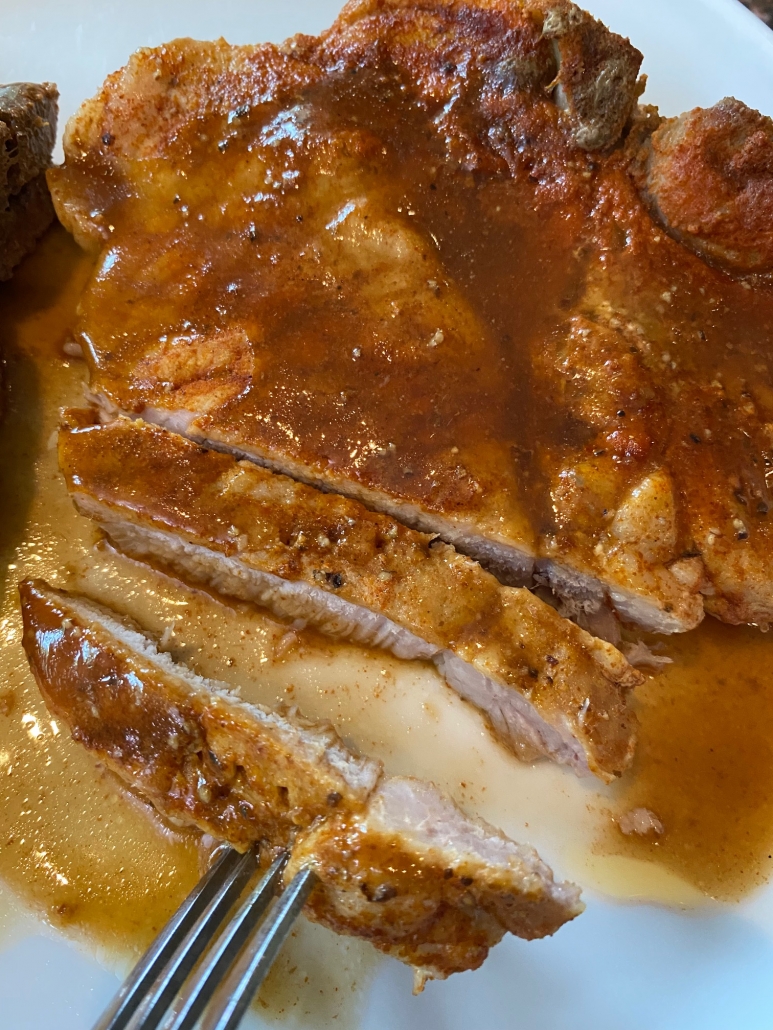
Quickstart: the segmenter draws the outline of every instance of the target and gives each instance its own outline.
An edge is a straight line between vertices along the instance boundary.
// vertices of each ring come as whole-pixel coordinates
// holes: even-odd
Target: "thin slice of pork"
[[[95,602],[59,591],[38,580],[20,584],[24,627],[24,648],[49,710],[70,727],[73,737],[172,820],[199,827],[243,850],[259,842],[271,848],[291,848],[287,879],[301,865],[312,865],[321,880],[308,902],[308,915],[337,931],[370,939],[377,948],[416,967],[418,982],[480,966],[490,949],[508,931],[528,939],[549,935],[583,910],[576,886],[557,882],[532,849],[514,843],[490,826],[468,817],[430,784],[415,780],[383,778],[380,764],[354,754],[328,725],[310,722],[294,711],[275,711],[241,701],[225,684],[204,679],[158,650],[155,642]]]
[[[283,847],[300,827],[306,827],[336,807],[361,807],[381,775],[381,764],[353,755],[329,725],[307,722],[293,709],[275,711],[242,701],[223,684],[205,679],[177,664],[152,641],[108,610],[83,597],[69,596],[38,581],[20,584],[25,627],[24,646],[48,708],[71,727],[75,739],[136,788],[169,818],[193,825],[243,850],[264,837]]]
[[[531,847],[516,844],[485,822],[468,818],[432,785],[409,777],[384,778],[363,811],[333,816],[299,835],[285,876],[290,877],[301,867],[310,864],[322,881],[308,903],[307,915],[343,933],[366,933],[377,947],[417,966],[417,983],[453,972],[456,964],[473,969],[482,962],[490,946],[508,931],[530,940],[554,933],[577,907],[578,895],[574,885],[554,882],[550,871]]]
[[[59,461],[78,509],[99,523],[117,547],[134,558],[158,563],[189,581],[266,606],[280,615],[310,620],[326,633],[389,649],[400,657],[433,660],[451,687],[485,714],[498,737],[523,759],[546,755],[582,774],[591,771],[607,781],[624,771],[633,753],[635,720],[627,705],[629,689],[643,679],[614,647],[589,635],[525,589],[505,587],[473,561],[443,543],[411,529],[348,498],[324,493],[226,454],[206,450],[184,438],[153,425],[122,419],[104,425],[62,430]]]

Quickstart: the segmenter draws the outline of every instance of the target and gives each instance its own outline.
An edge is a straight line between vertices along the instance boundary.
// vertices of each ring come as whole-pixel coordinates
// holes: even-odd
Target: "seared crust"
[[[640,91],[635,82],[643,56],[628,42],[567,0],[478,0],[473,4],[452,0],[354,0],[345,6],[333,26],[318,39],[300,35],[280,48],[270,45],[231,47],[222,40],[211,44],[182,39],[154,50],[140,49],[123,69],[109,76],[99,94],[84,103],[64,131],[65,154],[88,154],[124,173],[126,161],[158,158],[191,121],[253,107],[290,96],[332,72],[376,63],[385,53],[414,79],[428,102],[439,107],[470,87],[479,72],[493,97],[526,89],[550,105],[554,90],[569,132],[580,147],[591,150],[614,145],[632,114]],[[61,187],[70,175],[69,169],[51,173],[60,218],[84,243],[108,236],[105,221],[98,222]]]
[[[339,48],[343,39],[349,48],[360,36],[369,46],[374,37],[394,37],[418,82],[422,78],[435,95],[440,92],[450,99],[449,74],[438,75],[458,53],[460,41],[475,51],[475,58],[485,77],[505,90],[527,90],[536,94],[551,95],[565,115],[574,143],[589,152],[614,146],[632,115],[642,88],[636,83],[643,56],[635,47],[568,0],[476,0],[475,4],[446,0],[416,4],[411,0],[350,0],[329,32],[322,35]]]
[[[54,211],[44,174],[51,164],[56,135],[58,91],[53,84],[14,83],[0,86],[0,281],[8,279],[21,259],[32,250],[37,240],[54,219]]]
[[[296,712],[273,711],[241,702],[224,684],[203,680],[158,651],[154,643],[98,604],[54,589],[40,581],[21,583],[25,651],[49,709],[70,728],[74,738],[173,821],[198,827],[242,850],[260,841],[270,855],[277,848],[292,849],[286,879],[301,865],[311,864],[320,878],[307,914],[335,930],[370,940],[381,950],[415,966],[419,982],[479,966],[507,930],[529,939],[550,934],[583,910],[576,886],[558,882],[532,849],[514,843],[488,825],[469,818],[429,784],[407,779],[380,779],[380,764],[351,753],[328,725],[306,721]]]
[[[82,301],[79,337],[91,369],[93,393],[107,412],[136,415],[317,486],[346,494],[474,557],[511,585],[531,584],[535,571],[576,609],[616,630],[604,607],[654,632],[682,632],[698,625],[706,609],[732,620],[773,621],[771,492],[766,475],[773,421],[773,368],[768,361],[773,289],[766,272],[768,128],[765,119],[727,102],[671,138],[654,111],[634,111],[639,54],[588,16],[565,3],[374,2],[351,4],[328,32],[271,48],[178,42],[136,54],[67,127],[65,167],[52,175],[60,215],[85,244],[105,247],[98,270]],[[661,215],[638,187],[642,155],[662,143]],[[726,274],[728,260],[735,270],[757,268],[753,281]]]
[[[726,98],[709,109],[697,108],[679,117],[664,121],[645,146],[639,179],[657,217],[675,237],[708,259],[733,270],[748,273],[773,271],[773,121],[732,98]]]
[[[244,850],[263,839],[273,846],[286,846],[300,827],[306,827],[335,808],[361,808],[380,775],[380,764],[359,758],[348,751],[330,726],[307,723],[292,710],[280,714],[242,702],[223,685],[197,678],[173,663],[149,641],[98,604],[55,590],[39,580],[19,585],[25,626],[23,644],[49,710],[71,727],[74,738],[147,798],[168,818],[195,826]]]
[[[188,578],[204,580],[224,592],[245,591],[245,575],[229,578],[186,544],[237,563],[236,570],[258,570],[324,593],[379,614],[426,643],[422,657],[435,657],[457,690],[459,673],[448,663],[451,654],[508,690],[517,691],[548,725],[580,742],[585,758],[580,760],[547,743],[539,749],[581,769],[584,764],[604,779],[621,774],[633,754],[635,718],[627,704],[628,691],[643,679],[612,646],[589,635],[526,590],[504,587],[481,567],[444,544],[343,497],[327,494],[224,454],[208,451],[159,427],[123,419],[106,425],[63,431],[60,436],[60,464],[79,510],[98,520],[118,546],[136,556],[154,558]],[[494,706],[487,711],[500,739],[514,747],[506,720]],[[335,621],[321,605],[315,620],[324,629],[335,633]],[[184,546],[153,544],[157,532],[179,538]],[[126,526],[150,530],[142,538]],[[291,613],[315,617],[312,609]],[[537,737],[527,752],[533,758]]]

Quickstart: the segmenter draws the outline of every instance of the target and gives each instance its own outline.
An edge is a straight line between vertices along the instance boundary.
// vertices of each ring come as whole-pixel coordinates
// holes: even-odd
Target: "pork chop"
[[[78,510],[96,520],[119,550],[222,593],[268,606],[280,615],[310,621],[328,634],[387,648],[401,658],[432,659],[451,687],[484,713],[498,738],[525,760],[546,755],[584,775],[592,771],[606,781],[624,772],[633,754],[636,720],[627,703],[630,689],[643,679],[612,645],[593,637],[525,589],[505,587],[490,573],[446,544],[363,507],[358,501],[325,493],[229,455],[208,450],[163,428],[122,418],[106,425],[62,430],[59,446],[60,466]],[[68,419],[76,425],[89,419],[73,411]]]
[[[657,111],[637,108],[639,51],[569,3],[498,0],[365,0],[348,5],[328,32],[275,45],[235,47],[182,40],[135,54],[72,119],[65,135],[66,165],[50,175],[58,213],[82,243],[100,252],[98,267],[83,299],[79,335],[90,366],[92,391],[106,410],[134,415],[382,510],[486,563],[507,583],[525,583],[534,573],[569,600],[593,608],[610,602],[624,619],[666,634],[695,627],[706,609],[728,621],[766,623],[773,613],[769,479],[773,386],[768,358],[773,289],[756,257],[736,255],[732,270],[713,262],[704,226],[690,230],[690,177],[667,195],[648,155],[654,146],[660,161],[681,144],[679,132],[660,131]],[[723,187],[756,226],[772,179],[765,133],[730,107],[725,113],[744,149]],[[694,168],[712,165],[695,154],[713,146],[711,132],[690,132]]]
[[[383,776],[380,764],[354,754],[329,725],[310,722],[293,709],[275,711],[242,701],[225,684],[203,679],[159,650],[155,642],[99,604],[59,591],[38,580],[20,584],[24,622],[24,647],[50,712],[69,727],[74,738],[173,821],[198,827],[242,850],[260,842],[269,850],[291,849],[287,878],[301,865],[312,865],[320,880],[307,905],[306,914],[340,932],[367,938],[379,949],[415,966],[418,982],[477,967],[507,931],[529,939],[549,935],[583,910],[575,885],[557,882],[533,849],[512,842],[487,824],[467,816],[428,782]]]
[[[55,217],[44,172],[51,166],[56,134],[58,92],[54,84],[12,83],[0,86],[0,280],[9,279],[18,262],[32,250],[36,242]]]
[[[306,827],[338,805],[357,808],[365,802],[381,775],[381,764],[354,756],[329,726],[307,722],[294,709],[274,710],[243,702],[223,684],[209,681],[174,663],[152,640],[108,610],[86,598],[70,596],[38,580],[20,585],[26,637],[24,646],[49,709],[71,727],[75,739],[129,781],[167,817],[199,828],[244,850],[265,835],[275,846],[287,846],[299,828]]]
[[[542,938],[581,911],[577,889],[570,884],[552,882],[551,873],[532,849],[514,843],[485,823],[467,817],[431,784],[403,777],[384,778],[362,811],[334,815],[299,836],[286,871],[288,877],[304,865],[312,865],[323,884],[311,897],[308,906],[310,917],[342,933],[367,936],[379,949],[418,966],[417,986],[427,978],[481,965],[490,946],[502,937],[504,929],[526,939]],[[455,945],[449,957],[448,935]]]

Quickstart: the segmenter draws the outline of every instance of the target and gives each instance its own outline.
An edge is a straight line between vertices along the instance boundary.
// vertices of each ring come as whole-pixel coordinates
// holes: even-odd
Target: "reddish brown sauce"
[[[6,361],[6,413],[0,429],[3,512],[0,522],[0,572],[4,589],[0,622],[0,880],[45,920],[98,953],[100,960],[124,969],[141,952],[200,875],[211,848],[197,833],[171,827],[144,801],[129,794],[77,744],[45,708],[23,654],[17,581],[34,574],[99,598],[160,634],[170,630],[177,657],[195,664],[207,658],[214,664],[197,666],[208,675],[239,674],[244,663],[246,681],[256,682],[272,655],[272,668],[281,669],[282,659],[308,647],[318,656],[327,653],[311,632],[294,632],[254,612],[247,615],[200,595],[190,595],[163,578],[94,549],[94,530],[75,514],[58,471],[52,440],[61,406],[83,403],[84,365],[62,352],[91,263],[60,228],[52,230],[10,283],[0,287],[0,346]],[[264,1018],[272,1021],[291,1016],[305,1026],[355,1025],[362,995],[355,987],[367,982],[375,959],[369,948],[303,922],[284,949],[257,1002]],[[255,698],[276,703],[276,694]]]
[[[59,185],[65,198],[94,191],[100,218],[115,229],[85,301],[80,329],[90,348],[96,384],[124,408],[160,407],[205,410],[205,433],[270,453],[329,480],[353,482],[448,516],[470,518],[485,530],[529,547],[556,534],[569,555],[593,565],[594,546],[629,485],[665,464],[675,477],[680,532],[671,559],[700,550],[715,523],[734,545],[767,555],[773,381],[768,361],[773,292],[768,280],[743,281],[707,264],[676,242],[653,220],[628,173],[640,136],[610,155],[591,156],[569,146],[553,105],[516,92],[500,121],[492,114],[495,90],[460,89],[450,121],[394,58],[360,60],[343,48],[333,73],[310,61],[303,76],[271,87],[264,101],[237,115],[218,109],[183,127],[173,139],[151,136],[165,160],[113,166],[108,147],[73,155]],[[205,338],[228,331],[231,349],[226,369],[207,358]],[[584,461],[585,488],[572,491],[565,476]],[[198,357],[168,342],[177,335],[190,342]],[[607,483],[597,518],[585,518],[600,494]],[[587,327],[569,343],[571,325]]]
[[[8,368],[8,411],[2,429],[4,497],[10,498],[1,525],[6,596],[0,621],[2,676],[0,695],[0,877],[53,921],[124,951],[142,947],[199,872],[200,850],[194,837],[165,828],[148,807],[127,797],[49,718],[30,676],[21,649],[15,580],[36,573],[86,590],[154,627],[145,599],[158,591],[159,581],[126,562],[114,572],[115,559],[90,553],[91,529],[75,516],[47,444],[61,404],[79,403],[84,367],[63,357],[62,348],[89,265],[61,230],[54,230],[13,282],[0,290],[0,323]],[[773,847],[773,698],[770,689],[770,637],[754,629],[730,628],[709,620],[700,630],[667,642],[675,664],[638,690],[641,717],[640,750],[633,771],[620,786],[619,812],[638,804],[653,809],[666,828],[658,843],[625,838],[615,829],[604,844],[607,849],[664,864],[710,895],[733,899],[767,879]],[[202,596],[180,608],[183,628],[175,652],[208,675],[236,675],[237,682],[258,684],[271,634],[280,642],[276,655],[294,651],[284,627],[243,615]],[[345,680],[320,692],[317,710],[301,676],[280,688],[312,715],[340,709],[343,728],[360,705],[372,715],[370,728],[356,730],[364,750],[379,755],[387,725],[379,698],[394,676],[388,676],[368,700]],[[397,771],[442,777],[429,761],[427,726],[414,737],[409,731]],[[196,639],[211,626],[215,632],[204,663],[202,649],[185,647],[186,632]],[[510,791],[502,791],[502,808],[487,807],[486,817],[507,827]],[[185,595],[168,587],[164,611],[174,612]],[[423,706],[437,720],[443,696]],[[296,1005],[284,980],[282,1005]],[[394,669],[406,666],[378,656],[375,660]],[[531,832],[523,827],[512,835],[528,841]],[[255,698],[272,701],[270,676],[266,693]],[[310,652],[323,646],[309,637]],[[398,736],[407,732],[398,718]]]
[[[675,663],[636,691],[641,713],[640,737],[631,775],[622,786],[621,813],[641,805],[654,812],[665,826],[662,836],[624,836],[616,828],[606,841],[606,849],[661,863],[688,880],[707,895],[730,901],[768,881],[773,865],[773,639],[753,628],[729,627],[710,619],[696,631],[669,641],[667,651]]]

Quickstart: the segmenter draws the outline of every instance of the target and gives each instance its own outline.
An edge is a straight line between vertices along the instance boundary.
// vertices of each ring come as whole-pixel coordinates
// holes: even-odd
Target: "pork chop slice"
[[[507,931],[529,939],[550,934],[583,910],[576,886],[558,882],[533,849],[514,843],[491,827],[466,815],[430,784],[405,778],[384,778],[380,764],[355,754],[328,725],[307,721],[294,709],[273,710],[244,702],[224,683],[204,679],[170,658],[151,638],[95,602],[54,589],[40,580],[20,584],[26,654],[47,706],[85,748],[174,822],[196,826],[242,850],[260,842],[267,850],[290,849],[286,880],[301,865],[312,865],[320,880],[305,910],[309,916],[339,932],[370,939],[379,949],[415,966],[418,982],[477,967]],[[371,859],[368,869],[346,850],[333,862],[334,842],[360,849],[360,857]]]
[[[107,424],[63,430],[60,436],[60,465],[77,508],[100,524],[115,546],[132,557],[159,564],[188,581],[267,606],[282,615],[311,621],[326,633],[389,649],[400,657],[432,660],[453,689],[484,713],[497,737],[523,759],[546,755],[582,774],[590,771],[607,780],[621,774],[630,762],[635,742],[635,718],[628,704],[629,691],[643,679],[613,646],[588,634],[524,588],[508,587],[452,547],[338,495],[330,495],[232,456],[204,449],[181,436],[140,421],[121,419]]]
[[[325,489],[347,494],[469,554],[514,586],[529,582],[534,572],[573,604],[612,607],[622,619],[663,634],[691,630],[708,610],[732,622],[773,620],[773,531],[769,524],[773,371],[768,360],[773,291],[769,275],[770,125],[735,102],[672,125],[636,105],[638,52],[570,4],[390,0],[349,5],[329,32],[274,46],[236,47],[180,41],[136,54],[74,118],[65,135],[66,164],[50,176],[60,216],[84,244],[100,250],[99,267],[84,296],[78,333],[90,366],[92,390],[107,411],[137,415]]]
[[[577,889],[572,885],[553,882],[550,872],[532,848],[516,844],[486,823],[466,817],[458,807],[429,783],[405,777],[383,778],[363,811],[334,815],[299,835],[285,877],[310,864],[322,881],[306,905],[309,917],[343,933],[364,933],[378,948],[415,965],[418,990],[427,977],[446,976],[457,968],[476,968],[493,942],[507,931],[530,940],[554,933],[567,918],[567,912],[579,912]],[[454,940],[449,962],[449,936]]]
[[[150,800],[166,817],[197,827],[242,849],[265,837],[278,846],[287,846],[296,832],[337,807],[358,807],[364,803],[381,775],[381,764],[353,755],[330,726],[307,721],[292,708],[274,710],[241,701],[226,685],[205,679],[178,664],[135,626],[85,597],[71,596],[38,580],[20,584],[25,627],[24,646],[48,708],[71,728],[74,738]]]
[[[574,287],[576,249],[563,214],[534,211],[530,189],[508,179],[506,159],[470,133],[479,113],[502,143],[517,129],[530,151],[543,136],[551,149],[544,186],[548,194],[577,154],[615,144],[636,102],[639,52],[570,3],[408,4],[350,4],[335,27],[319,39],[299,38],[283,46],[231,47],[182,41],[136,55],[71,122],[65,135],[66,165],[50,175],[60,217],[86,247],[106,247],[103,266],[83,300],[82,342],[92,370],[92,390],[108,409],[136,414],[325,488],[348,494],[423,531],[436,533],[515,583],[529,581],[540,545],[522,439],[533,437],[529,425],[513,435],[513,414],[532,419],[527,354],[511,353],[513,298],[517,298],[518,340],[529,339],[546,316],[533,287],[537,280],[553,299]],[[470,294],[470,279],[484,284],[496,267],[515,274],[496,288],[500,309]],[[493,217],[498,222],[496,258],[483,252],[473,230]],[[470,188],[472,171],[486,173],[481,192]],[[543,243],[523,247],[534,230]],[[466,110],[475,93],[483,110]]]

